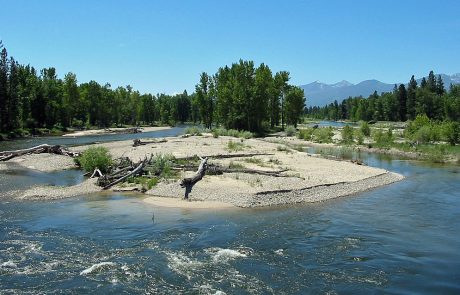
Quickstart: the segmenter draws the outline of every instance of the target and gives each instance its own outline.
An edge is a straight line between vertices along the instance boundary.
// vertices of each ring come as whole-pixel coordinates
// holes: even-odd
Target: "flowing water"
[[[115,141],[154,137],[165,137],[176,136],[184,131],[184,126],[177,126],[169,129],[130,134],[115,134],[93,135],[70,137],[55,136],[41,137],[33,137],[10,141],[0,142],[0,151],[20,149],[28,148],[42,144],[72,146],[106,142]]]
[[[159,294],[350,294],[389,293],[460,294],[460,167],[419,163],[370,154],[352,154],[370,165],[405,174],[405,181],[357,195],[313,204],[257,209],[196,210],[157,207],[144,203],[141,195],[110,193],[49,202],[40,202],[3,200],[0,205],[0,294],[26,293],[103,294],[134,293]]]

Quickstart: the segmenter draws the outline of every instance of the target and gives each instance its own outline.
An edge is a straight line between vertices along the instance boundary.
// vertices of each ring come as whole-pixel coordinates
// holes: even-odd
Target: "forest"
[[[132,126],[162,124],[172,125],[185,122],[202,123],[208,128],[215,126],[255,132],[261,132],[271,127],[288,124],[296,126],[305,110],[305,99],[303,90],[295,86],[289,85],[289,72],[283,71],[273,74],[269,67],[264,64],[255,67],[254,62],[241,60],[229,66],[222,67],[213,75],[202,73],[196,87],[195,93],[189,94],[185,91],[176,95],[141,93],[130,86],[113,88],[110,84],[100,84],[95,81],[79,83],[75,74],[70,72],[62,79],[58,77],[56,69],[51,67],[37,71],[33,66],[21,64],[9,55],[7,51],[0,40],[0,132],[10,137],[54,131],[65,131],[69,128],[81,128],[104,127],[132,125]]]
[[[460,121],[460,85],[449,85],[447,92],[443,81],[440,75],[436,76],[431,70],[427,78],[422,78],[419,86],[413,75],[407,84],[395,85],[392,92],[386,92],[379,94],[375,92],[367,98],[359,97],[350,97],[344,100],[340,104],[336,101],[323,107],[309,107],[306,112],[308,117],[318,119],[364,121],[400,121],[413,120],[419,115],[425,115],[430,119],[436,121]]]

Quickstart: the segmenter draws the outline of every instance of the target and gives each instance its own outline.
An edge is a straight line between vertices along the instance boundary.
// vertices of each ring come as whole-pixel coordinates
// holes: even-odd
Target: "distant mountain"
[[[359,96],[367,97],[376,91],[379,93],[392,91],[395,84],[387,84],[374,79],[375,80],[366,80],[357,84],[353,84],[345,80],[334,84],[327,84],[316,81],[309,84],[299,86],[304,90],[307,99],[307,106],[323,106],[336,100],[340,103],[344,98]],[[441,74],[446,89],[450,88],[450,84],[460,84],[460,73],[451,75]],[[421,79],[416,81],[420,84]]]

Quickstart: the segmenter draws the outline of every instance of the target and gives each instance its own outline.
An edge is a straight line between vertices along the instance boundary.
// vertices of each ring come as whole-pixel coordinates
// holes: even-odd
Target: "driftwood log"
[[[234,158],[238,158],[258,156],[268,156],[275,155],[272,153],[240,153],[238,154],[219,154],[203,156],[203,158],[218,159]],[[176,158],[179,160],[190,160],[194,159],[198,157],[199,156],[196,155],[192,156]]]
[[[69,156],[72,157],[77,157],[80,153],[67,150],[65,147],[58,145],[53,145],[43,144],[31,148],[18,150],[0,152],[0,161],[6,161],[15,157],[30,154],[49,153]]]
[[[217,164],[211,164],[213,163],[207,165],[207,169],[206,171],[208,175],[221,175],[225,173],[240,173],[255,174],[268,176],[279,177],[292,177],[285,174],[280,174],[289,170],[287,169],[271,171],[261,170],[246,168],[229,168],[223,167]],[[191,171],[197,169],[198,166],[193,164],[188,164],[186,165],[176,165],[172,168],[176,170],[180,170]]]
[[[188,200],[189,196],[189,194],[191,191],[194,185],[203,178],[206,172],[207,166],[207,162],[208,158],[201,158],[201,161],[197,171],[194,176],[189,178],[185,178],[181,181],[180,186],[183,188],[185,188],[185,192],[184,199]]]
[[[111,187],[123,181],[129,177],[134,176],[135,176],[142,173],[143,172],[143,168],[148,164],[152,157],[150,157],[150,159],[146,158],[142,161],[131,171],[130,171],[127,169],[124,171],[129,171],[127,173],[113,181],[103,187],[103,190],[109,189]],[[119,172],[120,171],[115,172],[118,174]]]
[[[158,143],[163,143],[168,141],[166,139],[158,140],[143,141],[140,139],[134,139],[133,142],[133,147],[135,147],[143,145]]]

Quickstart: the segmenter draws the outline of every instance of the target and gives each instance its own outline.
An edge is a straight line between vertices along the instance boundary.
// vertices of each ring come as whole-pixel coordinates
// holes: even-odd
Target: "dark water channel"
[[[131,140],[140,138],[159,137],[165,137],[176,136],[182,133],[185,127],[183,126],[179,126],[168,129],[131,134],[116,134],[94,135],[71,137],[54,136],[42,137],[33,137],[10,141],[0,142],[0,151],[2,151],[28,148],[42,144],[73,146],[114,141]]]
[[[121,194],[91,195],[73,199],[48,202],[20,202],[5,200],[0,203],[0,294],[28,293],[103,294],[133,293],[150,294],[460,294],[460,166],[437,165],[394,159],[384,156],[362,153],[351,157],[358,157],[370,165],[401,173],[406,176],[405,181],[357,195],[315,204],[260,209],[200,210],[161,208],[144,203],[141,196]]]

